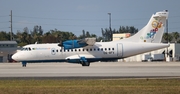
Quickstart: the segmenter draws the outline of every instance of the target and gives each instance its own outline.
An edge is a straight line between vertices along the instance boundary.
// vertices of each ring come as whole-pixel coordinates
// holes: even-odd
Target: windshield
[[[31,51],[31,48],[29,47],[24,47],[20,50],[23,51]]]

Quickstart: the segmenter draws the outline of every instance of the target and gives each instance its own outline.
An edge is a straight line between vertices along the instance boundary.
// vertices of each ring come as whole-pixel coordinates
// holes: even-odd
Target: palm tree
[[[177,43],[177,40],[180,36],[178,32],[174,32],[173,35],[173,36],[175,39],[175,43]]]
[[[170,34],[168,34],[168,41],[171,42],[173,38],[174,37]]]
[[[167,42],[168,42],[168,33],[164,33],[163,35],[163,39]]]
[[[163,35],[164,40],[166,40],[166,42],[171,42],[173,38],[173,36],[171,34],[165,33]]]

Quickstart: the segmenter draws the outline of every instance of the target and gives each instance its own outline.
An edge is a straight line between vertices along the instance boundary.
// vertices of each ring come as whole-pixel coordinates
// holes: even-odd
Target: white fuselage
[[[17,60],[15,61],[38,62],[58,62],[70,60],[77,60],[77,61],[73,63],[79,63],[78,61],[80,57],[84,56],[89,62],[91,62],[103,60],[110,60],[119,59],[135,55],[158,49],[170,46],[168,44],[152,43],[145,43],[139,42],[141,43],[129,42],[97,42],[92,46],[86,46],[86,47],[70,49],[66,50],[59,46],[58,45],[57,43],[53,44],[32,44],[24,46],[22,51],[18,52],[17,53],[13,55],[13,59]]]

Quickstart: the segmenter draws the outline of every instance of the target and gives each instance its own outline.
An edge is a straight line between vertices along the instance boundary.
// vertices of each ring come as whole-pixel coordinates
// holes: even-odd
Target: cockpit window
[[[28,48],[25,48],[25,51],[28,51]]]
[[[20,50],[23,51],[25,49],[23,48]]]
[[[25,48],[22,48],[21,51],[31,51],[31,48],[29,47]]]

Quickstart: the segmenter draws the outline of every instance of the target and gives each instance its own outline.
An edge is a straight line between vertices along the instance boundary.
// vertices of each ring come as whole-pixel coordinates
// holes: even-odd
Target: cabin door
[[[117,55],[118,57],[122,57],[123,55],[123,45],[120,43],[118,43],[117,46]]]

